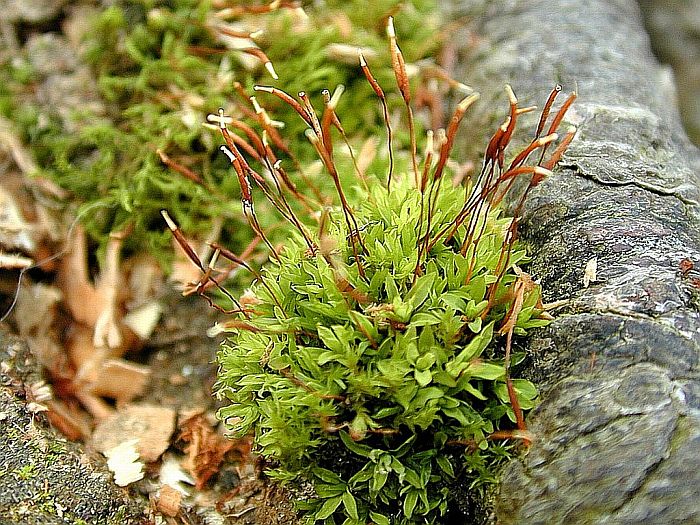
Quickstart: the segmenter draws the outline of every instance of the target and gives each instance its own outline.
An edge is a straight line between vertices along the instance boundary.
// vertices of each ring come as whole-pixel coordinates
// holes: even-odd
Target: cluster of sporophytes
[[[304,197],[306,206],[317,211],[314,223],[300,219],[290,202],[302,199],[265,140],[252,140],[250,157],[226,126],[232,120],[221,111],[210,119],[219,125],[225,144],[221,147],[231,163],[241,187],[243,210],[252,228],[271,248],[270,262],[256,275],[252,289],[238,300],[231,296],[233,317],[221,326],[232,334],[219,353],[218,397],[229,402],[218,414],[235,436],[254,435],[255,451],[265,460],[267,475],[282,482],[311,483],[315,496],[299,503],[307,522],[346,525],[439,523],[449,510],[451,489],[466,484],[482,496],[496,480],[496,468],[518,443],[530,443],[522,412],[537,404],[537,389],[528,380],[512,378],[511,371],[525,356],[511,351],[512,336],[546,323],[538,287],[518,266],[527,256],[516,240],[518,216],[527,193],[549,174],[576,133],[571,128],[560,141],[556,132],[575,95],[571,95],[557,112],[550,112],[561,87],[554,88],[546,102],[533,141],[506,162],[507,152],[519,115],[534,108],[521,108],[509,87],[510,114],[489,141],[480,173],[465,185],[452,183],[446,169],[460,120],[478,95],[468,95],[457,107],[446,130],[427,134],[425,154],[419,159],[406,70],[390,19],[388,28],[392,64],[411,132],[411,153],[406,171],[390,164],[388,174],[356,175],[363,203],[353,208],[345,197],[332,136],[343,129],[336,108],[337,96],[327,96],[320,117],[304,92],[296,98],[277,88],[256,87],[286,102],[308,127],[307,135],[335,186],[340,205],[331,207]],[[293,228],[282,250],[275,251],[257,220],[251,185],[255,184]],[[217,258],[223,257],[235,264],[248,265],[232,252],[218,245],[208,266],[190,253],[203,272],[201,291],[213,284]],[[360,66],[383,104],[385,94],[360,53]],[[513,217],[503,217],[500,204],[505,195],[516,193]],[[171,229],[187,251],[182,234],[164,211]]]
[[[0,113],[16,122],[42,173],[70,192],[72,201],[82,204],[78,212],[92,238],[104,245],[110,232],[133,230],[125,244],[133,249],[148,249],[161,259],[168,259],[170,238],[162,232],[159,210],[166,206],[188,233],[202,240],[216,234],[236,249],[250,241],[250,234],[226,203],[236,195],[236,180],[231,178],[225,158],[217,154],[216,131],[201,126],[202,116],[212,107],[227,106],[240,124],[258,126],[263,113],[248,97],[254,83],[271,82],[279,77],[290,89],[301,89],[302,78],[306,89],[316,93],[333,81],[352,87],[341,104],[368,110],[351,112],[345,124],[348,130],[381,128],[380,113],[368,102],[372,89],[353,80],[356,64],[348,64],[348,50],[361,43],[382,59],[381,32],[376,22],[398,10],[403,23],[396,29],[406,35],[410,61],[419,61],[435,50],[435,38],[427,38],[438,29],[433,0],[419,0],[402,6],[398,0],[380,0],[369,5],[359,0],[332,1],[302,9],[302,2],[227,2],[216,0],[116,0],[90,18],[91,28],[84,36],[82,60],[89,64],[96,78],[100,104],[87,104],[73,111],[66,123],[65,115],[27,97],[42,79],[32,70],[30,59],[2,64],[12,82],[0,88]],[[314,153],[304,142],[302,126],[289,117],[289,109],[278,101],[269,99],[267,109],[289,124],[284,134],[292,154],[304,165]],[[383,67],[381,74],[386,78],[391,69]],[[340,46],[338,42],[350,41],[350,46]]]

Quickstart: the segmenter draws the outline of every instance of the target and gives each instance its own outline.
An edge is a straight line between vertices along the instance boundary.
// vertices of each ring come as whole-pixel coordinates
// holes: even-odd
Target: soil
[[[2,367],[0,374],[0,478],[0,524],[46,525],[106,523],[116,525],[124,523],[145,524],[143,500],[135,499],[112,483],[102,460],[97,455],[88,453],[80,445],[68,441],[50,428],[43,413],[31,401],[41,379],[35,360],[24,341],[18,338],[0,333],[0,360]]]
[[[103,457],[88,447],[69,442],[52,430],[43,412],[31,413],[31,389],[42,380],[41,371],[24,341],[7,333],[8,325],[0,333],[0,353],[3,369],[0,396],[0,419],[5,429],[0,436],[0,523],[52,524],[71,523],[128,523],[139,524],[153,523],[157,513],[149,500],[156,497],[158,485],[154,480],[162,461],[147,464],[147,478],[122,490],[112,482]],[[206,329],[213,324],[217,314],[200,298],[183,298],[173,291],[163,298],[168,304],[163,320],[139,356],[153,371],[148,389],[138,400],[139,405],[172,409],[180,418],[195,411],[206,414],[213,421],[216,407],[211,391],[216,375],[215,357],[218,341],[206,337]],[[214,476],[200,490],[187,486],[190,496],[184,499],[177,515],[182,523],[195,524],[224,523],[228,525],[287,525],[295,522],[296,517],[290,495],[281,488],[268,485],[259,475],[253,459],[231,454],[225,459]],[[167,453],[182,456],[185,445],[174,437]],[[1,521],[10,516],[12,521]]]

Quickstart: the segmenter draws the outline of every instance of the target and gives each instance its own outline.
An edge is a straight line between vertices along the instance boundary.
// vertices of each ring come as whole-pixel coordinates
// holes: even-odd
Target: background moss
[[[235,250],[252,238],[248,226],[241,227],[238,184],[226,158],[218,152],[218,134],[201,126],[208,114],[223,106],[227,112],[241,117],[237,104],[246,105],[233,86],[237,81],[249,95],[255,83],[278,85],[294,95],[304,88],[321,108],[320,90],[344,84],[347,88],[338,109],[348,133],[360,138],[383,133],[381,114],[373,92],[362,77],[355,56],[334,54],[332,43],[367,49],[377,78],[386,84],[393,79],[384,34],[386,16],[397,14],[397,28],[408,62],[424,58],[436,50],[438,22],[433,1],[425,0],[403,3],[385,0],[369,4],[360,1],[316,3],[304,7],[307,19],[298,11],[284,8],[270,13],[235,16],[229,26],[238,30],[264,30],[256,41],[272,61],[280,79],[276,81],[250,56],[225,46],[212,28],[222,22],[211,2],[190,0],[171,1],[121,0],[89,17],[81,52],[97,81],[97,103],[61,109],[40,101],[32,94],[42,77],[26,59],[2,64],[9,82],[0,89],[0,112],[15,123],[40,167],[40,172],[69,191],[92,238],[102,245],[108,233],[132,223],[136,228],[125,244],[127,250],[148,249],[166,262],[171,241],[158,212],[166,207],[188,236],[201,238],[211,229],[214,218],[224,218],[222,241]],[[313,159],[313,150],[303,135],[305,124],[275,97],[258,96],[273,118],[285,123],[284,137],[303,165]],[[199,185],[165,167],[156,153],[158,149],[199,174],[205,182]],[[261,222],[266,228],[279,220],[273,213],[261,213]]]

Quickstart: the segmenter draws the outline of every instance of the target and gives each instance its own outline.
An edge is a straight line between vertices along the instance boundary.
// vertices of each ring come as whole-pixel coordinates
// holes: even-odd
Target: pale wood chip
[[[140,456],[145,462],[149,463],[157,460],[169,446],[171,437],[175,428],[175,411],[168,408],[151,405],[131,405],[118,410],[116,414],[102,422],[95,430],[91,439],[91,443],[96,450],[103,452],[131,439],[138,439],[137,449]]]
[[[117,485],[123,487],[140,480],[144,478],[143,463],[139,461],[139,454],[137,451],[138,439],[130,439],[102,452],[108,458],[107,465],[110,471],[114,472],[114,480]]]
[[[588,288],[590,284],[597,281],[597,257],[593,257],[587,262],[584,270],[583,281],[583,287]]]
[[[113,399],[120,403],[127,402],[142,394],[151,376],[151,371],[149,367],[120,359],[107,359],[98,367],[94,371],[94,377],[84,379],[89,382],[90,392],[96,395]]]
[[[46,334],[49,330],[54,321],[56,313],[55,310],[62,297],[60,290],[55,287],[42,284],[32,284],[32,285],[20,287],[15,308],[15,317],[20,334],[24,337],[30,337],[37,334]]]
[[[0,186],[0,246],[6,249],[17,250],[32,254],[36,248],[36,243],[34,237],[35,234],[33,226],[25,220],[20,207],[12,193],[2,186]]]
[[[194,485],[194,479],[187,473],[183,469],[180,463],[180,459],[171,453],[164,454],[162,463],[159,474],[159,479],[161,484],[169,486],[180,492],[184,496],[189,496],[189,491],[184,485]]]
[[[167,516],[174,517],[178,514],[180,509],[182,498],[181,492],[169,485],[163,485],[160,490],[156,502],[156,508],[163,514]]]
[[[0,269],[26,269],[33,264],[33,260],[29,258],[20,255],[14,254],[8,254],[0,252]]]
[[[151,336],[159,321],[163,310],[162,306],[157,300],[152,300],[129,312],[123,317],[123,323],[131,330],[142,340],[146,340]]]

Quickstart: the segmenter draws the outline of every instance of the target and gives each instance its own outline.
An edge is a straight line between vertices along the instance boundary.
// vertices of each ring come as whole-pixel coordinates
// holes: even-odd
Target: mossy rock
[[[0,395],[0,419],[3,428],[0,437],[0,524],[49,525],[81,524],[134,525],[147,523],[143,511],[143,505],[113,484],[105,467],[94,458],[89,457],[78,445],[68,442],[49,427],[41,412],[31,411],[37,407],[31,404],[32,390],[41,379],[36,363],[25,342],[0,331],[0,359],[2,363]]]

